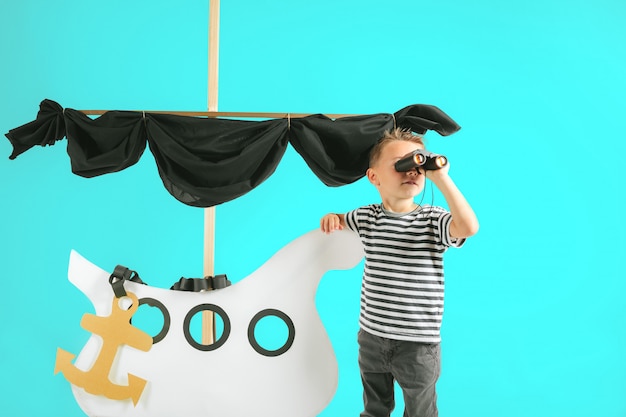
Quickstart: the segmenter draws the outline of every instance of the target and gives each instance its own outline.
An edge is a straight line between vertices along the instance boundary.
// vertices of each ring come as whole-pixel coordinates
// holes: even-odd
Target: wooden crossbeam
[[[157,114],[165,114],[185,116],[196,117],[219,118],[219,117],[230,118],[248,118],[271,119],[275,119],[282,118],[286,119],[293,118],[301,118],[313,115],[313,113],[291,113],[269,112],[235,112],[213,111],[157,111],[135,110],[133,111]],[[334,119],[356,116],[361,116],[358,114],[323,114],[327,117]],[[110,110],[78,110],[87,115],[102,115]]]

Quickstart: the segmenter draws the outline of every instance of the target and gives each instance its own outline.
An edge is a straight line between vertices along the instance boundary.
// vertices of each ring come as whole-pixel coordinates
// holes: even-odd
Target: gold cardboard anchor
[[[127,296],[131,298],[132,304],[129,309],[122,309],[119,303],[121,299],[113,298],[111,315],[104,317],[97,316],[90,314],[84,314],[80,324],[86,330],[102,337],[102,344],[99,354],[91,368],[87,372],[79,369],[71,363],[75,355],[60,348],[57,349],[57,354],[54,374],[61,372],[69,382],[91,394],[104,396],[116,400],[131,399],[136,407],[147,381],[128,373],[128,385],[117,385],[110,381],[109,374],[118,349],[120,345],[127,345],[143,351],[149,351],[153,343],[152,336],[131,325],[129,321],[139,306],[137,297],[128,291]]]

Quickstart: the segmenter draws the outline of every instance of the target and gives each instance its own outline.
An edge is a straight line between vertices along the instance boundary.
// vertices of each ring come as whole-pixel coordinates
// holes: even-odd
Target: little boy
[[[435,385],[440,373],[440,329],[443,310],[444,287],[443,256],[448,247],[461,247],[467,238],[478,232],[478,221],[472,209],[449,175],[449,164],[438,170],[425,171],[420,168],[405,172],[396,172],[395,163],[417,149],[425,149],[422,137],[405,130],[396,129],[386,133],[371,151],[367,178],[379,191],[382,203],[360,207],[345,214],[327,214],[320,221],[322,231],[327,233],[347,227],[359,234],[365,249],[365,266],[362,280],[359,343],[359,363],[363,387],[364,410],[360,417],[388,417],[394,407],[394,380],[401,386],[405,404],[404,417],[434,417],[438,415]],[[425,178],[430,179],[442,193],[449,207],[449,212],[440,207],[417,205],[413,199],[425,188]]]

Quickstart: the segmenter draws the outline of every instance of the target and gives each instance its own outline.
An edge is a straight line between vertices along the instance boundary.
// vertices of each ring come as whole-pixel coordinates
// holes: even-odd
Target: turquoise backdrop
[[[409,104],[433,104],[446,111],[463,129],[447,139],[428,133],[428,147],[449,156],[452,176],[480,216],[481,231],[461,249],[447,253],[447,290],[442,342],[443,370],[438,386],[441,417],[626,417],[626,228],[624,219],[626,134],[626,2],[622,0],[429,1],[317,0],[225,0],[221,1],[219,110],[232,111],[362,113],[394,112]],[[0,362],[0,414],[10,416],[83,417],[63,376],[52,374],[57,346],[78,353],[90,335],[79,327],[81,315],[93,311],[87,299],[67,281],[67,263],[72,248],[108,271],[118,264],[130,266],[153,286],[168,287],[180,277],[202,275],[203,211],[177,202],[162,186],[151,153],[126,171],[86,180],[71,174],[65,140],[45,149],[37,147],[9,162],[10,142],[0,139],[0,251],[2,279]],[[206,110],[207,104],[208,1],[112,0],[101,2],[78,0],[24,0],[0,3],[0,133],[32,120],[45,97],[75,109]],[[251,193],[217,208],[216,270],[236,282],[257,268],[283,245],[317,226],[321,215],[379,201],[375,189],[365,180],[339,188],[324,187],[291,147],[274,175]],[[318,308],[335,349],[340,370],[338,391],[323,417],[357,416],[362,403],[356,344],[360,274],[360,268],[326,274],[317,293]],[[401,416],[401,401],[392,416]],[[435,204],[446,202],[435,192]]]

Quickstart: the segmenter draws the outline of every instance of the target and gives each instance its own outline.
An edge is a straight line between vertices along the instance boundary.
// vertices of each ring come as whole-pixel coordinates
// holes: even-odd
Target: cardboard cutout
[[[363,258],[363,249],[357,235],[349,231],[341,231],[328,235],[316,230],[304,235],[288,244],[251,275],[231,286],[215,291],[197,293],[166,290],[130,282],[124,284],[128,294],[135,294],[139,302],[158,306],[168,319],[148,352],[120,344],[108,375],[110,383],[128,387],[130,374],[147,382],[136,404],[130,399],[117,400],[94,394],[72,384],[72,390],[80,407],[89,417],[170,417],[174,416],[197,417],[235,417],[248,416],[295,417],[316,416],[331,400],[337,387],[337,364],[332,347],[315,308],[315,295],[320,279],[330,269],[351,269]],[[108,281],[110,274],[94,265],[73,251],[70,257],[69,278],[93,303],[97,316],[106,317],[112,314],[114,296]],[[206,309],[214,311],[224,321],[224,331],[212,345],[201,345],[191,337],[189,327],[191,319],[196,313]],[[270,315],[284,321],[289,333],[284,345],[275,350],[269,350],[256,341],[254,329],[259,320]],[[75,367],[86,372],[97,362],[103,347],[102,337],[93,334],[75,360]]]
[[[89,393],[119,400],[129,398],[136,404],[144,389],[146,381],[128,373],[128,384],[120,385],[112,383],[108,378],[118,350],[120,345],[125,345],[148,352],[153,343],[153,337],[131,325],[130,320],[139,307],[139,302],[135,294],[129,293],[124,297],[113,298],[111,314],[105,317],[101,317],[89,314],[84,315],[80,325],[86,330],[101,337],[101,345],[98,356],[91,367],[86,371],[77,368],[71,364],[74,355],[60,348],[57,351],[57,357],[55,367],[55,373],[60,372],[73,384],[82,388]],[[123,303],[130,298],[130,304],[126,309]]]

